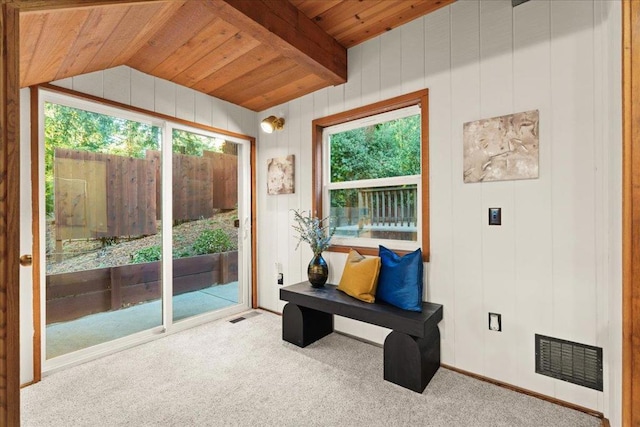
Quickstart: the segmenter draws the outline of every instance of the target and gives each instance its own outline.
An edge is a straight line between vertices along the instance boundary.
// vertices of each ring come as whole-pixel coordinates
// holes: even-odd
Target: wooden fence
[[[238,165],[238,159],[237,155],[227,154],[205,151],[204,158],[210,160],[212,167],[212,179],[214,184],[212,194],[213,206],[220,209],[228,210],[237,207]],[[237,145],[230,145],[234,147]]]
[[[161,297],[161,285],[160,280],[161,262],[151,262],[90,270],[78,272],[46,275],[46,324],[72,320],[91,314],[121,309],[142,302],[156,300]],[[229,283],[238,280],[238,251],[203,255],[173,260],[173,291],[175,295],[206,288],[212,285]]]
[[[156,220],[161,218],[161,152],[147,150],[145,159],[56,148],[54,164],[56,240],[71,239],[151,235],[156,233]],[[215,209],[234,209],[237,204],[237,155],[205,152],[203,157],[173,153],[173,218],[177,221],[192,220],[211,217]]]
[[[198,219],[211,217],[214,209],[233,209],[237,204],[237,165],[238,157],[233,155],[205,151],[203,157],[173,153],[173,218],[177,221]],[[154,160],[158,165],[161,157],[160,151],[147,150],[146,155],[148,160]],[[162,192],[160,181],[160,168],[156,169],[157,199],[161,200]],[[159,208],[156,213],[158,219],[161,219],[161,212]]]
[[[156,170],[160,164],[154,159],[150,160],[82,151],[56,148],[54,165],[56,240],[86,238],[147,235],[156,234]]]

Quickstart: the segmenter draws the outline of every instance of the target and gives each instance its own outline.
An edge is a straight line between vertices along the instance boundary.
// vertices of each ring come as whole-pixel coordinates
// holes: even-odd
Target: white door
[[[32,228],[31,176],[30,117],[30,88],[21,89],[20,107],[21,112],[20,116],[21,128],[20,139],[21,143],[20,148],[20,255],[33,255],[32,248],[33,239]],[[20,266],[20,383],[23,385],[34,381],[34,342],[33,295],[33,279],[31,266]]]

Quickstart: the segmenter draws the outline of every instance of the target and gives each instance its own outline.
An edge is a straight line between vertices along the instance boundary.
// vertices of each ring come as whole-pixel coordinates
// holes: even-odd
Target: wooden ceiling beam
[[[210,4],[222,18],[242,29],[254,38],[282,52],[284,56],[296,62],[333,85],[345,83],[347,79],[347,50],[288,1],[266,0],[210,0]]]

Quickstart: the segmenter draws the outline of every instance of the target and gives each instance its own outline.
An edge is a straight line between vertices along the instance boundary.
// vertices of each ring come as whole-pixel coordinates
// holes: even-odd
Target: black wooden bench
[[[280,288],[280,299],[288,302],[284,308],[282,319],[284,340],[303,348],[333,332],[333,314],[392,329],[384,343],[384,379],[419,393],[422,393],[440,365],[440,334],[437,325],[443,318],[443,307],[439,304],[423,302],[423,309],[421,313],[403,310],[383,303],[365,303],[336,290],[335,285],[326,285],[322,288],[313,288],[308,281]]]

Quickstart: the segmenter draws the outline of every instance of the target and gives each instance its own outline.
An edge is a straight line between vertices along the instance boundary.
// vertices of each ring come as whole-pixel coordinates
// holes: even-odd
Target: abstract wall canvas
[[[539,150],[539,134],[538,130],[539,118],[538,109],[519,113],[465,123],[463,129],[464,153],[464,183],[528,179],[538,178]]]
[[[294,155],[287,155],[289,156],[268,159],[267,166],[267,193],[270,195],[289,194],[294,193]]]

